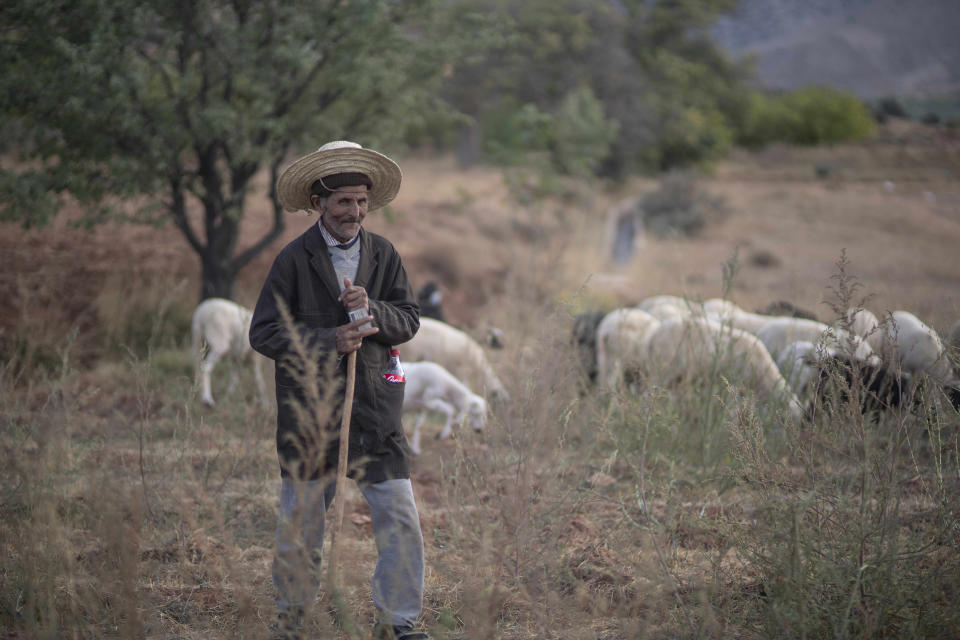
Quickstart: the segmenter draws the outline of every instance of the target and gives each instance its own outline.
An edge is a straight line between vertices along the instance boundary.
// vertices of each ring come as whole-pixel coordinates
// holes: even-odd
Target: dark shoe
[[[373,640],[430,640],[428,634],[422,631],[415,630],[413,626],[407,625],[394,625],[394,626],[378,623],[374,629]]]

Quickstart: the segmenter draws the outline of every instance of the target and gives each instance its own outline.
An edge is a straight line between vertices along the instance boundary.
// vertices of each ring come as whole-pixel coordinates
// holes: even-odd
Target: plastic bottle
[[[391,349],[390,354],[390,362],[386,370],[382,372],[383,377],[387,382],[396,384],[405,382],[405,376],[402,367],[400,363],[399,352],[397,349]]]

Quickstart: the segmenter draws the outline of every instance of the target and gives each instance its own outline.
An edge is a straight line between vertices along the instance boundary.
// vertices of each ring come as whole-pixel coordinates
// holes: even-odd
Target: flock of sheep
[[[748,312],[725,299],[711,299],[701,303],[673,295],[656,295],[634,307],[582,314],[575,319],[574,338],[585,357],[590,378],[606,389],[634,388],[639,382],[666,385],[690,382],[720,366],[740,372],[738,383],[752,388],[766,400],[761,406],[781,408],[793,422],[810,415],[828,373],[858,374],[870,396],[881,406],[896,405],[913,396],[917,383],[931,381],[943,389],[955,408],[960,408],[960,377],[954,359],[960,352],[960,320],[955,324],[945,342],[934,330],[908,311],[895,311],[881,318],[864,308],[850,310],[842,320],[830,326],[788,306],[761,313]],[[484,428],[488,412],[487,399],[509,403],[509,394],[487,358],[484,347],[466,333],[434,317],[422,316],[420,329],[412,340],[398,346],[406,375],[404,411],[416,415],[411,441],[413,452],[421,454],[420,429],[428,411],[443,413],[446,421],[438,438],[448,438],[454,425],[468,422],[476,431]],[[192,338],[202,402],[212,406],[211,371],[224,358],[252,360],[259,397],[266,407],[268,399],[261,371],[262,358],[252,351],[248,339],[251,311],[229,300],[215,298],[202,301],[192,317]],[[237,371],[233,368],[231,387],[236,385]]]
[[[950,352],[960,349],[960,321],[954,325],[945,343],[936,332],[908,311],[895,311],[881,319],[867,309],[851,309],[841,321],[831,325],[810,318],[747,312],[728,300],[712,299],[701,303],[670,295],[658,295],[642,301],[639,305],[581,319],[576,335],[591,362],[595,357],[595,376],[599,384],[611,390],[640,381],[668,384],[706,372],[719,365],[738,367],[748,385],[764,396],[780,399],[788,415],[797,421],[809,414],[828,374],[859,375],[869,396],[880,406],[895,405],[914,396],[913,391],[922,380],[940,385],[955,407],[960,407],[960,378]]]

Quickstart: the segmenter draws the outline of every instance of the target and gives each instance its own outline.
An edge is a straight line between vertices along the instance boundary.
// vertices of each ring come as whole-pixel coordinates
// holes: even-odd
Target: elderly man
[[[409,446],[400,424],[404,385],[382,375],[389,367],[391,346],[410,340],[419,328],[419,310],[399,256],[388,240],[361,227],[367,213],[389,203],[400,189],[401,171],[390,158],[347,141],[330,142],[286,168],[277,181],[278,198],[286,210],[319,211],[320,220],[279,252],[266,279],[254,311],[249,334],[252,348],[276,361],[277,445],[281,476],[281,495],[273,573],[279,613],[278,629],[283,637],[299,638],[305,609],[311,605],[318,589],[326,510],[335,495],[343,382],[349,353],[356,351],[356,384],[349,435],[349,476],[356,480],[370,508],[378,556],[371,592],[378,612],[377,638],[408,640],[428,638],[413,628],[421,612],[424,572],[422,536],[409,475]],[[312,377],[307,359],[319,365]],[[332,376],[323,374],[326,364],[336,369]]]

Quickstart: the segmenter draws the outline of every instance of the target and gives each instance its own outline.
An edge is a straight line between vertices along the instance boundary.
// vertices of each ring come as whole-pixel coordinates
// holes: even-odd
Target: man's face
[[[327,198],[324,206],[320,207],[320,197],[312,196],[313,203],[319,209],[324,226],[339,242],[346,242],[356,236],[367,213],[368,201],[367,187],[363,185],[340,187]]]

